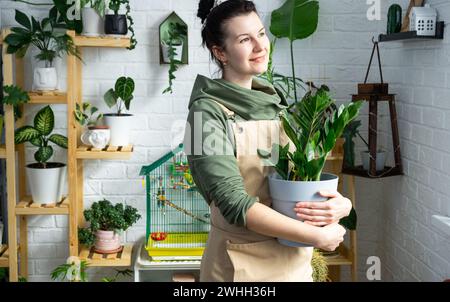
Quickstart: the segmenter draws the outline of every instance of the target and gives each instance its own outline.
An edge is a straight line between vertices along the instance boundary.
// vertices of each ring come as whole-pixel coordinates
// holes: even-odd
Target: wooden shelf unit
[[[132,251],[133,245],[129,244],[124,245],[122,252],[110,254],[100,254],[95,252],[93,248],[89,248],[85,246],[80,246],[79,260],[86,261],[89,266],[94,267],[103,267],[108,266],[106,267],[112,266],[116,267],[123,266],[131,266],[131,261]]]
[[[8,246],[6,245],[0,245],[0,268],[9,267],[9,253]]]
[[[14,132],[15,128],[23,125],[25,119],[14,120],[14,112],[12,106],[4,104],[5,128],[5,145],[0,147],[0,158],[6,158],[6,165],[8,201],[8,248],[2,246],[0,256],[0,266],[9,267],[9,280],[17,283],[19,275],[26,278],[28,274],[28,235],[27,217],[31,215],[69,215],[69,256],[79,256],[84,250],[78,245],[78,226],[83,226],[83,159],[129,159],[133,151],[133,146],[127,146],[115,148],[109,147],[103,150],[84,149],[80,142],[81,130],[72,113],[75,109],[76,103],[82,103],[82,62],[74,56],[70,55],[67,58],[67,92],[57,91],[41,92],[35,91],[29,92],[30,100],[27,104],[67,104],[67,120],[68,154],[67,158],[68,174],[68,195],[60,203],[46,204],[33,203],[26,193],[25,160],[25,149],[23,145],[14,146]],[[5,44],[2,51],[3,65],[3,85],[10,85],[15,84],[24,88],[24,64],[23,59],[7,53]],[[84,37],[75,35],[75,31],[67,31],[73,39],[82,56],[82,47],[110,47],[125,48],[130,46],[130,38],[100,37]],[[102,266],[131,266],[131,255],[132,245],[127,245],[122,253],[111,255],[102,260],[97,259],[96,254],[92,255],[93,259],[88,261],[94,265],[98,262]],[[10,29],[3,29],[0,38],[0,44],[9,33]],[[7,253],[12,250],[20,251],[20,273],[18,263],[18,253]],[[18,165],[17,174],[19,187],[16,195],[16,161]],[[20,242],[17,242],[17,222],[20,222],[19,234]],[[20,202],[15,199],[17,194]],[[14,65],[16,70],[14,80]]]

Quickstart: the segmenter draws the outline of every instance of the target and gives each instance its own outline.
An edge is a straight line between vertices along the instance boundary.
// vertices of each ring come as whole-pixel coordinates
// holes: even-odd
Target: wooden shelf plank
[[[87,262],[89,266],[100,267],[106,267],[131,266],[131,259],[133,244],[125,244],[122,252],[111,254],[99,254],[94,252],[94,248],[89,248],[85,246],[80,246],[81,250],[79,254],[79,259]]]
[[[15,210],[17,215],[22,215],[20,216],[27,215],[69,215],[69,202],[68,198],[64,197],[60,203],[50,203],[46,204],[36,203],[32,202],[29,196],[22,201],[17,204]]]
[[[58,91],[33,91],[28,93],[30,97],[30,101],[27,103],[34,104],[66,104],[67,102],[67,93]]]
[[[102,149],[98,149],[83,145],[77,148],[77,158],[80,159],[130,159],[133,152],[133,146],[129,145],[130,146],[118,146],[120,147],[112,146],[107,146]]]
[[[5,145],[0,145],[0,158],[6,158],[6,149]]]
[[[5,245],[0,245],[0,267],[9,267],[9,251],[7,246]]]
[[[79,35],[75,35],[74,40],[74,44],[79,47],[104,47],[125,48],[130,47],[130,37],[118,37],[105,35],[97,37],[90,37]]]

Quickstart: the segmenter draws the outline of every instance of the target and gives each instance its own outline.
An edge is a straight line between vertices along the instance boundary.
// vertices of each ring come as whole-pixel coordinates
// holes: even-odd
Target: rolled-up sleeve
[[[224,153],[223,150],[233,150],[233,146],[227,133],[226,118],[221,109],[215,104],[210,101],[205,101],[201,100],[196,102],[191,106],[188,118],[188,127],[186,131],[185,140],[185,146],[188,146],[188,160],[194,181],[200,192],[209,204],[213,201],[227,221],[231,224],[242,226],[246,226],[246,215],[248,210],[259,198],[248,195],[245,189],[243,179],[240,173],[236,158],[234,154]],[[202,122],[196,124],[194,117],[197,119],[201,116]],[[194,145],[200,142],[203,142],[201,148]],[[204,127],[209,121],[211,124]],[[201,140],[196,136],[201,135]],[[202,130],[197,129],[201,125]]]

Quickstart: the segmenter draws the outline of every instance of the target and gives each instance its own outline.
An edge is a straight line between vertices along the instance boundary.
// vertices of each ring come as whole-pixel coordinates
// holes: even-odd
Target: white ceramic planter
[[[46,91],[49,90],[56,90],[57,88],[58,82],[56,68],[54,67],[44,68],[40,67],[36,67],[34,70],[33,83],[34,90]]]
[[[91,8],[82,8],[81,12],[82,16],[83,26],[83,30],[82,35],[95,37],[104,34],[104,19],[99,15],[95,9]]]
[[[302,201],[309,201],[318,202],[325,201],[329,198],[323,197],[318,192],[322,190],[331,191],[337,191],[338,183],[338,176],[327,173],[322,173],[321,177],[321,181],[288,181],[281,179],[278,174],[273,174],[268,177],[270,193],[272,200],[272,208],[277,211],[287,216],[298,220],[298,218],[295,211],[293,210],[297,202]],[[282,238],[278,238],[279,243],[289,246],[296,247],[307,247],[311,245],[290,241]]]
[[[130,144],[130,139],[129,141],[131,127],[133,120],[133,116],[130,114],[121,114],[120,116],[115,114],[105,114],[104,117],[105,124],[110,128],[110,146],[126,146]]]
[[[104,254],[117,252],[121,247],[120,239],[119,234],[115,233],[113,232],[115,231],[108,231],[98,230],[95,235],[96,235],[95,244],[95,250],[100,253],[104,253]]]
[[[386,152],[382,151],[378,151],[376,157],[376,171],[381,171],[383,170],[385,166],[386,156]],[[369,171],[370,165],[370,155],[369,151],[360,151],[361,159],[364,170]]]
[[[38,164],[34,163],[26,166],[27,176],[33,201],[36,203],[53,203],[60,202],[62,198],[63,190],[66,180],[66,174],[67,168],[65,164],[59,163],[46,163],[49,167],[44,169],[42,168],[37,168]]]
[[[163,60],[165,63],[169,63],[170,62],[169,57],[169,46],[163,42],[162,43],[162,48]],[[181,61],[182,60],[183,44],[176,46],[174,46],[176,55],[175,54],[174,59]]]
[[[96,126],[94,127],[90,127],[83,133],[81,137],[81,141],[86,145],[90,145],[94,147],[95,148],[102,149],[106,147],[109,143],[110,139],[110,130],[108,126]]]

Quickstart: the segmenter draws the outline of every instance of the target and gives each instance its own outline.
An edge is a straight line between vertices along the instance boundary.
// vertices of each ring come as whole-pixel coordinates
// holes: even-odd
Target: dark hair
[[[210,51],[211,57],[223,70],[223,66],[222,62],[216,59],[212,51],[212,47],[215,46],[225,49],[225,42],[226,34],[224,28],[224,24],[229,20],[235,17],[243,15],[247,15],[253,12],[257,13],[256,7],[252,1],[238,0],[228,0],[213,8],[215,0],[200,0],[197,16],[200,18],[203,25],[203,28],[201,32],[202,36],[202,45],[207,47]]]

